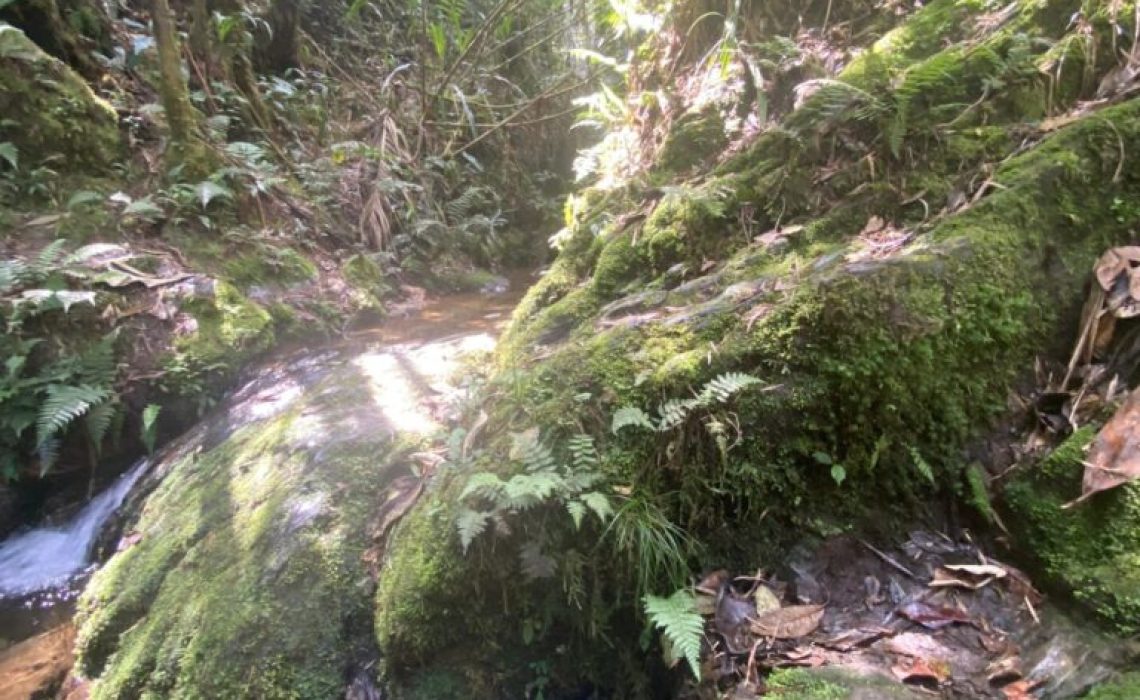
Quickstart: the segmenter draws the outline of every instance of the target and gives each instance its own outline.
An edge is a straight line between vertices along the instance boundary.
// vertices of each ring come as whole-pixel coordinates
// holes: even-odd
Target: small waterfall
[[[67,524],[58,528],[46,527],[15,534],[0,544],[0,598],[22,596],[65,584],[71,576],[82,570],[89,564],[90,550],[103,525],[119,506],[148,466],[148,461],[144,459],[118,478],[113,484],[94,498]]]

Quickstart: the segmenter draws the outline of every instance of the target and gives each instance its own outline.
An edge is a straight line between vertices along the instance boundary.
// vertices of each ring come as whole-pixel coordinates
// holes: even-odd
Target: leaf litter
[[[1053,676],[1070,678],[1071,667],[1056,660],[1065,656],[1052,647],[1048,653],[1040,652],[1042,630],[1036,607],[1043,600],[1022,572],[988,556],[967,537],[957,539],[938,533],[914,531],[907,541],[895,547],[869,544],[844,535],[827,541],[816,551],[772,567],[772,572],[735,577],[725,570],[714,571],[695,585],[696,607],[706,619],[706,643],[702,652],[702,685],[689,687],[683,698],[763,697],[766,674],[781,667],[840,667],[864,676],[869,674],[912,689],[915,693],[955,698],[990,698],[1019,700],[1034,697],[1039,688],[1055,685]]]

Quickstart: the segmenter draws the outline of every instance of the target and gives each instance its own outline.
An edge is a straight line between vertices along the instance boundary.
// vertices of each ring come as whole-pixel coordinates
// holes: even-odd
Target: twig
[[[918,578],[915,574],[892,557],[874,547],[864,540],[859,540],[864,546],[875,554],[892,567],[911,578],[917,580]]]

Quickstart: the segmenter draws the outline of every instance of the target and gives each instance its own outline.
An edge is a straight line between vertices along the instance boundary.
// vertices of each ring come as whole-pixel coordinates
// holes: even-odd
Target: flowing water
[[[63,586],[89,565],[93,545],[103,526],[115,511],[148,466],[148,462],[144,459],[118,478],[112,485],[90,501],[71,521],[60,527],[48,526],[15,534],[0,544],[0,598],[24,597],[44,590]]]

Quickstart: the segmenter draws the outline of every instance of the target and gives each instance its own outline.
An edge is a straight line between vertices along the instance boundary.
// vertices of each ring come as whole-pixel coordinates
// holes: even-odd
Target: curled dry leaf
[[[1085,466],[1082,482],[1082,495],[1066,507],[1085,500],[1095,494],[1124,484],[1134,480],[1140,475],[1140,388],[1131,393],[1112,418],[1101,430],[1092,444]]]
[[[815,631],[821,622],[824,612],[824,605],[794,605],[770,611],[757,617],[752,623],[751,627],[753,632],[760,636],[776,639],[793,639],[805,636]]]
[[[1003,567],[991,564],[959,564],[939,566],[935,571],[933,578],[928,585],[932,587],[957,587],[972,590],[977,590],[996,580],[1007,577],[1007,572]]]

